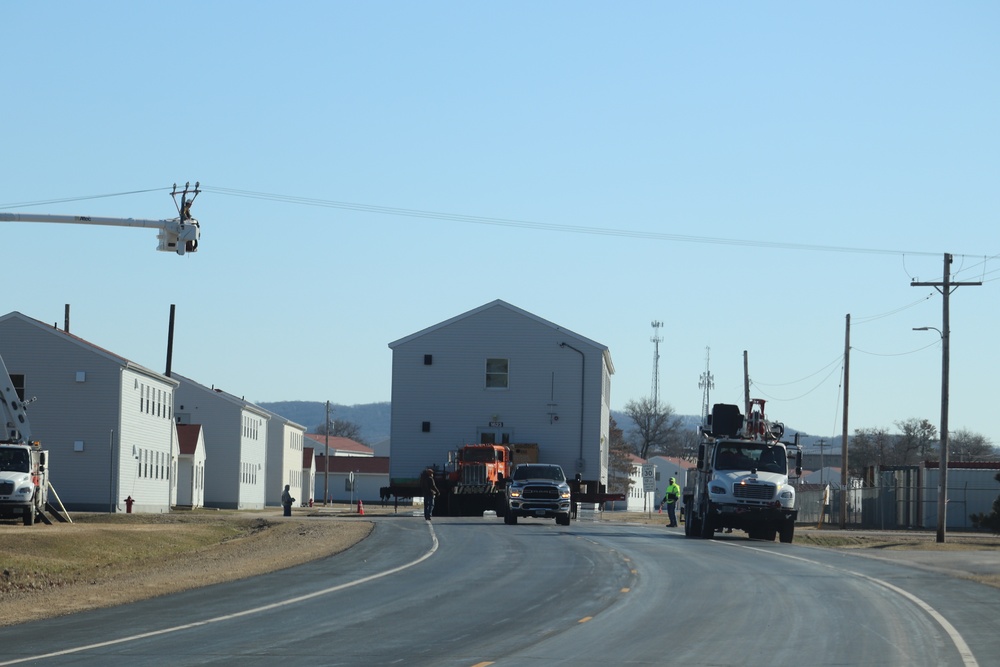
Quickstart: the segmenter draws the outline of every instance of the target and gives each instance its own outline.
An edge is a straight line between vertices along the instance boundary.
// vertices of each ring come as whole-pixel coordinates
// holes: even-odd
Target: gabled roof
[[[337,436],[328,436],[329,447],[331,452],[350,452],[362,456],[370,457],[374,454],[374,450],[349,438]],[[313,442],[318,456],[322,455],[325,451],[327,444],[327,436],[322,434],[317,434],[307,433],[303,436]]]
[[[208,387],[199,383],[176,372],[172,372],[172,377],[203,391],[203,392],[215,395],[222,399],[235,405],[253,412],[269,420],[272,413],[244,399],[214,387]]]
[[[202,428],[202,424],[176,424],[180,454],[185,455],[194,455],[196,452],[199,438]]]
[[[16,311],[0,316],[0,323],[12,320],[17,320],[32,325],[48,335],[53,335],[105,358],[122,367],[147,375],[155,377],[162,381],[175,386],[179,384],[176,380],[152,370],[94,344],[82,338],[30,317]]]
[[[512,305],[502,300],[498,299],[466,312],[407,336],[389,343],[388,348],[393,349],[428,334],[446,327],[458,321],[472,317],[494,308],[503,308],[561,333],[577,342],[587,345],[602,351],[607,366],[610,373],[614,374],[614,369],[607,346],[587,338],[553,323],[529,312]]]

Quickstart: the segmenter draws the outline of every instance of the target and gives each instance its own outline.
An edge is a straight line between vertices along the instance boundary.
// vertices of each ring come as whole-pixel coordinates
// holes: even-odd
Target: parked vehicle
[[[702,441],[699,447],[697,467],[689,473],[683,493],[685,520],[685,534],[689,537],[711,538],[717,530],[737,529],[746,531],[751,539],[774,540],[776,536],[784,543],[792,543],[797,513],[794,488],[789,482],[789,456],[793,457],[796,475],[801,475],[801,452],[793,445],[781,442],[784,432],[784,425],[764,419],[764,399],[751,399],[749,413],[745,418],[736,405],[717,404],[713,407],[711,416],[701,428]]]
[[[42,450],[38,441],[33,441],[30,423],[25,412],[23,403],[17,394],[4,362],[0,358],[0,413],[6,425],[5,431],[0,438],[0,515],[7,518],[21,516],[25,526],[34,525],[37,517],[45,520],[44,512],[48,501],[48,451]]]

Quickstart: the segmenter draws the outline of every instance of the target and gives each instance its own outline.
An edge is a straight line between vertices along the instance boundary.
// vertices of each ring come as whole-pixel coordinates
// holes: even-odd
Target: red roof
[[[310,447],[303,447],[303,469],[310,468],[312,467],[313,460],[314,454],[314,448]]]
[[[337,436],[330,436],[328,437],[330,451],[347,451],[370,456],[374,454],[374,450],[349,438]],[[308,433],[304,436],[315,443],[314,447],[317,452],[324,452],[327,445],[327,436],[322,434],[314,434]]]
[[[194,455],[196,452],[199,436],[202,426],[199,424],[176,424],[180,454],[185,455]]]

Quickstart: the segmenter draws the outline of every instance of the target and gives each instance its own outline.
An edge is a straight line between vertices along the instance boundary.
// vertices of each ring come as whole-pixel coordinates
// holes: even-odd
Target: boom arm
[[[151,228],[159,230],[157,251],[174,252],[181,256],[188,252],[197,252],[200,235],[200,223],[191,216],[190,210],[194,199],[200,191],[198,182],[193,190],[189,190],[187,183],[183,191],[178,191],[175,184],[172,196],[181,195],[181,200],[178,209],[181,217],[164,220],[151,220],[143,219],[20,213],[8,213],[0,212],[0,222],[29,222],[82,224],[112,226]]]
[[[30,424],[25,411],[23,403],[18,396],[3,359],[0,356],[0,416],[5,424],[5,431],[0,437],[0,442],[17,443],[29,443],[33,436]]]

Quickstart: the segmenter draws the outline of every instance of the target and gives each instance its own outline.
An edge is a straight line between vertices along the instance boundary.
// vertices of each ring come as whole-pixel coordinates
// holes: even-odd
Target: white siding
[[[612,372],[605,364],[606,348],[502,302],[496,302],[391,344],[393,359],[390,478],[416,477],[421,468],[430,464],[444,465],[449,452],[467,443],[481,442],[483,432],[496,433],[498,443],[505,437],[512,443],[538,443],[540,461],[562,465],[568,476],[580,472],[585,479],[607,480],[608,410],[603,407],[605,374]],[[509,359],[508,388],[486,388],[486,360],[491,358]],[[431,426],[428,433],[421,429],[426,421]],[[425,364],[425,355],[430,355],[431,364]]]
[[[205,442],[206,467],[205,506],[232,509],[262,509],[265,503],[266,481],[265,470],[268,414],[260,408],[224,392],[211,389],[175,373],[171,375],[180,382],[176,392],[175,413],[179,423],[202,424]]]
[[[292,490],[303,488],[303,474],[302,470],[304,427],[271,413],[268,425],[267,446],[267,455],[266,504],[270,506],[280,506],[280,498],[285,485],[290,485]],[[300,498],[299,492],[293,492],[293,496]]]
[[[69,511],[125,511],[124,499],[130,495],[137,500],[133,512],[162,512],[169,511],[173,442],[170,411],[163,413],[163,406],[171,404],[174,381],[64,332],[15,312],[0,317],[0,351],[11,374],[24,375],[26,399],[36,398],[27,409],[34,435],[51,454],[50,480]],[[158,392],[160,412],[140,410],[137,393],[133,389],[137,381]],[[154,476],[137,478],[138,464],[133,455],[133,444],[160,467],[153,469]]]

